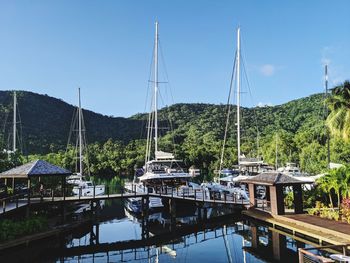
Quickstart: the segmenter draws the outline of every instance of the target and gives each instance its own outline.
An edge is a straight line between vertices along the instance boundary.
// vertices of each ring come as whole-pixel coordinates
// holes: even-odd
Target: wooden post
[[[293,185],[294,205],[295,214],[299,214],[303,213],[303,204],[302,191],[301,184],[296,184],[298,185]]]
[[[253,184],[248,184],[249,197],[250,203],[250,207],[255,207],[256,205],[256,201],[255,197],[256,199],[255,192],[255,185]]]
[[[62,176],[62,187],[63,197],[63,201],[65,201],[66,193],[66,181],[64,176]]]
[[[28,195],[28,204],[30,204],[30,200],[31,190],[31,180],[29,177],[27,180]]]
[[[13,196],[15,193],[15,179],[16,178],[12,177],[12,184]]]
[[[194,198],[196,201],[196,189],[194,189]]]
[[[95,190],[96,186],[94,184],[93,193],[93,198],[95,198]]]
[[[300,247],[298,250],[298,255],[299,263],[304,263],[304,259],[303,255],[302,250]]]

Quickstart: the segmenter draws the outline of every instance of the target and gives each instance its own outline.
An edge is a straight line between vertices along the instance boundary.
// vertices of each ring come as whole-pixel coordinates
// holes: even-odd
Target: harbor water
[[[297,248],[313,246],[311,241],[296,240],[285,233],[273,229],[268,226],[241,216],[239,212],[223,214],[220,209],[206,209],[207,216],[206,220],[201,219],[196,208],[177,209],[177,215],[171,216],[165,209],[150,214],[146,217],[134,215],[126,210],[122,201],[115,200],[105,202],[94,221],[82,225],[62,236],[34,243],[26,247],[22,247],[0,252],[0,262],[199,262],[203,263],[208,262],[298,262]],[[80,209],[82,217],[90,212]]]

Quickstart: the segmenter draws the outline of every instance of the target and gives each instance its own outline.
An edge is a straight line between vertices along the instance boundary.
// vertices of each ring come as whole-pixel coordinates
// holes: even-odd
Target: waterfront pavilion
[[[282,173],[276,172],[268,172],[266,173],[262,173],[240,181],[247,184],[248,184],[250,204],[250,208],[256,208],[265,210],[269,211],[274,215],[281,215],[285,214],[284,193],[284,189],[288,187],[292,189],[294,198],[293,202],[294,206],[294,213],[299,214],[303,213],[303,205],[302,188],[302,184],[310,184],[314,181],[300,180],[296,177],[290,176]],[[266,190],[264,198],[258,199],[257,196],[257,190],[261,190],[261,187],[265,187]]]
[[[30,197],[32,182],[34,180],[40,183],[43,177],[55,178],[61,180],[62,190],[62,194],[64,197],[66,185],[66,177],[72,174],[71,172],[63,168],[54,165],[47,162],[43,160],[36,160],[31,162],[30,162],[1,173],[0,174],[0,180],[4,178],[4,182],[7,186],[8,180],[12,180],[12,189],[16,188],[15,187],[15,180],[24,180],[27,182],[28,192],[28,200]]]

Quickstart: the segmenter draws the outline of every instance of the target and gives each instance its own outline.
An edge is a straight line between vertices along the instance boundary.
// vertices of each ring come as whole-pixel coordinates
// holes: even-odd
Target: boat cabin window
[[[91,182],[89,182],[88,181],[87,186],[93,186]]]

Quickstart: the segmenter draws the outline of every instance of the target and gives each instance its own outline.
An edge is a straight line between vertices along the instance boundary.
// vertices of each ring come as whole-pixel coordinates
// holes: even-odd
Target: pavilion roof
[[[261,173],[255,176],[252,176],[246,179],[240,181],[244,183],[249,183],[259,185],[283,185],[304,184],[309,184],[313,183],[313,180],[301,180],[296,177],[281,173],[277,172],[264,172],[266,173]]]
[[[0,178],[28,178],[42,176],[67,176],[73,173],[70,172],[70,171],[52,164],[47,162],[43,160],[37,160],[30,162],[20,166],[16,167],[4,172],[0,173]]]

